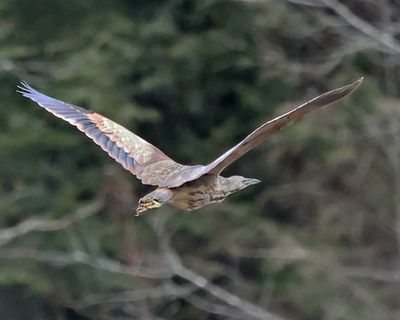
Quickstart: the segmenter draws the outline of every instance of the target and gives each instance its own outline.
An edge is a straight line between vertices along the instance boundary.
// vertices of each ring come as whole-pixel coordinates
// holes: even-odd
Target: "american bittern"
[[[361,84],[363,77],[352,84],[327,92],[270,121],[266,122],[251,133],[247,137],[208,165],[183,165],[176,162],[154,146],[120,125],[99,114],[85,109],[47,96],[32,88],[26,83],[22,82],[18,92],[37,103],[51,113],[75,126],[83,132],[126,169],[147,185],[158,186],[155,190],[140,199],[135,213],[139,214],[150,209],[157,208],[168,203],[180,209],[188,211],[199,209],[208,204],[221,202],[229,195],[261,181],[236,175],[226,178],[220,175],[225,168],[284,126],[301,118],[311,112],[333,103],[339,100],[353,91]]]

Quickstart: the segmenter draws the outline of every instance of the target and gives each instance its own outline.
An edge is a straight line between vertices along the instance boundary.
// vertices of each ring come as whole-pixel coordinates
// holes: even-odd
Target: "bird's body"
[[[205,175],[196,180],[191,181],[174,190],[174,196],[169,203],[178,208],[187,211],[191,211],[199,209],[206,205],[221,202],[231,193],[228,189],[223,187],[222,180],[226,179],[221,176],[211,175]]]
[[[219,175],[213,175],[207,174],[197,179],[189,182],[175,188],[158,188],[144,197],[139,202],[139,208],[148,209],[152,204],[156,207],[158,207],[157,199],[162,198],[163,202],[166,202],[181,210],[190,211],[196,210],[210,204],[222,202],[228,196],[252,184],[255,184],[261,182],[257,179],[244,178],[239,176],[235,176],[228,178],[223,177]],[[236,182],[232,182],[232,178],[236,180]],[[142,209],[138,209],[138,213],[140,213]]]
[[[164,204],[168,203],[182,210],[191,211],[199,209],[206,205],[223,201],[229,195],[261,181],[256,179],[246,178],[241,176],[223,177],[220,174],[224,169],[253,148],[286,125],[300,119],[305,115],[337,101],[355,90],[362,83],[362,79],[346,86],[328,92],[317,97],[282,115],[265,123],[251,133],[243,140],[208,165],[198,165],[190,166],[177,163],[153,145],[128,130],[122,126],[101,115],[83,108],[55,99],[43,94],[23,82],[19,88],[22,95],[36,102],[43,108],[73,125],[83,132],[126,169],[133,174],[145,184],[157,186],[157,188],[139,200],[139,205],[135,212],[139,214],[150,209],[157,208]]]

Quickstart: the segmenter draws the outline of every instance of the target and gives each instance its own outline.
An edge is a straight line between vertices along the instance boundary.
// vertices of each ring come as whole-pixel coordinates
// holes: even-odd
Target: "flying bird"
[[[226,197],[251,185],[257,184],[261,180],[238,176],[224,177],[220,175],[224,169],[286,125],[300,119],[307,114],[336,102],[358,88],[364,78],[361,78],[355,82],[340,88],[325,93],[295,108],[288,112],[265,123],[252,132],[243,140],[224,153],[215,160],[207,165],[183,165],[173,160],[159,149],[122,126],[99,114],[83,108],[48,96],[36,90],[23,81],[17,91],[51,113],[75,126],[83,132],[126,169],[138,178],[144,184],[158,187],[140,199],[135,213],[138,215],[150,209],[157,208],[167,203],[185,211],[197,210],[209,204],[222,202]]]

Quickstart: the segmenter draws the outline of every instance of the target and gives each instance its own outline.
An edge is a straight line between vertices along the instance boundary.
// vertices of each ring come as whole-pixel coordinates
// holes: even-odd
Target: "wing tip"
[[[351,88],[351,90],[355,90],[356,89],[361,85],[365,78],[363,75],[362,77],[361,77],[357,80],[348,86],[352,87]]]
[[[28,98],[33,99],[33,96],[38,92],[33,88],[25,81],[21,81],[19,85],[17,85],[17,89],[16,92]]]
[[[46,95],[42,93],[30,86],[27,82],[23,81],[22,80],[18,86],[17,84],[17,88],[16,92],[29,99],[35,102],[40,106],[46,109],[50,109],[55,106],[54,105],[58,103],[62,103],[63,102],[56,99]]]
[[[359,88],[362,83],[363,82],[365,77],[363,76],[357,80],[352,83],[345,86],[340,89],[342,90],[339,90],[343,93],[343,97],[344,96],[354,91]]]
[[[359,88],[362,83],[364,79],[364,75],[362,77],[352,83],[325,93],[318,97],[310,101],[315,102],[317,102],[317,106],[322,107],[327,106],[338,101],[342,99]]]

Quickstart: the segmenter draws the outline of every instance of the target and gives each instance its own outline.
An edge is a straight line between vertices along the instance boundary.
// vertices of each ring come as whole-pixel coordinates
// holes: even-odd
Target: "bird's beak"
[[[260,183],[261,181],[257,179],[247,179],[246,181],[246,185],[248,186]]]

